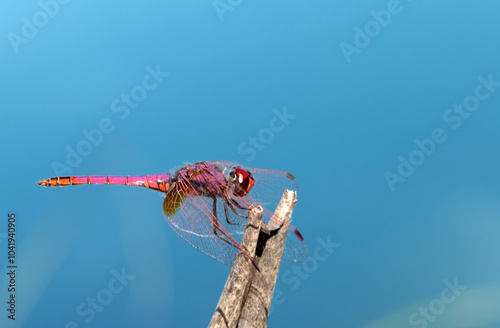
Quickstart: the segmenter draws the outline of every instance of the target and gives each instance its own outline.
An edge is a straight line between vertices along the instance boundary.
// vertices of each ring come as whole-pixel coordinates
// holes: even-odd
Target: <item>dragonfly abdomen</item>
[[[124,185],[137,186],[144,187],[155,190],[165,192],[167,191],[170,185],[171,176],[167,174],[153,174],[155,175],[135,176],[66,176],[54,177],[36,182],[39,185],[49,187],[68,186],[72,185],[93,184]]]

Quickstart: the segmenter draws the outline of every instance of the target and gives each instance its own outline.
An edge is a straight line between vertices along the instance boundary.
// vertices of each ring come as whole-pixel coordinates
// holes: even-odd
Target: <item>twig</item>
[[[250,261],[242,253],[238,253],[211,321],[208,328],[225,327],[231,328],[238,327],[256,327],[261,328],[266,327],[269,310],[281,261],[291,215],[296,202],[296,193],[286,189],[272,219],[267,226],[262,223],[262,211],[259,207],[251,210],[241,244],[255,260],[261,272],[256,270]],[[280,223],[273,218],[280,218]]]

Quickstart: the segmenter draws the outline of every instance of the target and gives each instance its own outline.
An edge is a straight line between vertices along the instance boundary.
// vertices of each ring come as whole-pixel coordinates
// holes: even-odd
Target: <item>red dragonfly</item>
[[[179,169],[171,174],[159,174],[140,176],[75,176],[55,177],[39,181],[38,185],[49,187],[89,184],[101,184],[128,185],[144,187],[166,194],[163,203],[163,211],[167,221],[173,230],[195,248],[222,263],[231,266],[239,249],[258,269],[252,258],[240,244],[250,208],[260,205],[263,209],[263,221],[267,224],[274,214],[266,208],[275,209],[285,189],[298,190],[295,178],[287,172],[258,169],[227,161],[211,161],[191,164]],[[304,240],[299,231],[289,224],[283,257],[288,260],[303,261],[307,258],[307,248]],[[278,222],[282,219],[274,217]]]

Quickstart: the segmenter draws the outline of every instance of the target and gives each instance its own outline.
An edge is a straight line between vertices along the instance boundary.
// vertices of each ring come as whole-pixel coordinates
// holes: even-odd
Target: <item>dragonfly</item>
[[[196,249],[222,263],[231,266],[239,250],[258,270],[258,266],[248,252],[240,244],[250,209],[259,206],[263,209],[262,221],[267,224],[272,218],[283,225],[284,221],[271,212],[279,202],[285,189],[297,191],[297,183],[293,175],[282,171],[253,168],[229,161],[205,161],[190,164],[167,173],[139,176],[112,176],[108,175],[70,176],[60,176],[38,181],[38,185],[49,187],[92,184],[123,185],[145,187],[165,194],[163,202],[163,213],[167,222],[176,233]],[[307,257],[307,246],[301,234],[295,227],[288,223],[286,228],[288,228],[283,258],[297,262],[305,261]]]

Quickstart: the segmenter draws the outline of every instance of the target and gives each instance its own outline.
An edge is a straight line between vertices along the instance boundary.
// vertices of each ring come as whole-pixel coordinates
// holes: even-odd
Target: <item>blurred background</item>
[[[364,1],[246,1],[242,0],[114,2],[108,1],[31,0],[20,2],[8,0],[0,4],[1,108],[0,131],[1,159],[0,282],[0,327],[204,327],[209,323],[230,269],[195,250],[172,231],[161,215],[162,195],[146,189],[117,186],[84,186],[48,189],[37,186],[36,181],[58,175],[139,175],[168,172],[189,162],[208,160],[231,160],[253,167],[289,171],[298,179],[299,191],[293,221],[308,242],[309,258],[305,263],[283,262],[268,323],[269,327],[500,327],[500,174],[500,82],[499,3],[491,0],[470,2],[402,0]],[[16,214],[16,321],[8,319],[7,228],[9,212]]]

